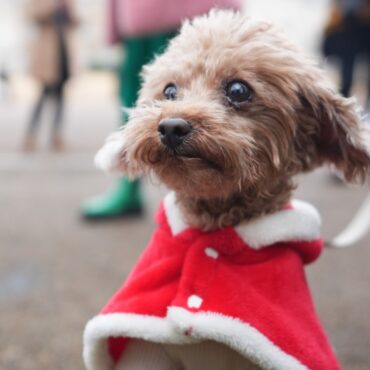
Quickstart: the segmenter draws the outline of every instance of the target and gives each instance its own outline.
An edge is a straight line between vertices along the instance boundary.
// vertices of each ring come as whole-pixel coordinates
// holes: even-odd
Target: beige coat
[[[56,27],[52,20],[52,16],[58,0],[29,0],[26,10],[27,17],[36,25],[36,34],[31,46],[30,52],[31,62],[31,74],[43,84],[48,85],[58,82],[59,74],[59,66],[60,54],[59,45]],[[76,26],[78,22],[73,0],[65,0],[67,5],[71,20],[70,24],[66,26],[65,38],[67,51],[69,70],[72,74],[75,69],[75,42],[74,35]]]

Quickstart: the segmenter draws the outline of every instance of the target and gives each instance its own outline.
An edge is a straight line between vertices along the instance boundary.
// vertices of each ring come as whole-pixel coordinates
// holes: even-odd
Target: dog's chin
[[[215,172],[213,171],[222,172],[222,166],[219,164],[208,159],[200,157],[190,156],[180,156],[175,159],[179,162],[179,164],[188,170],[189,172],[194,171],[208,171]]]
[[[170,155],[152,166],[152,169],[161,182],[162,182],[171,189],[193,197],[197,197],[208,198],[210,195],[223,197],[228,186],[224,186],[228,181],[227,177],[223,171],[221,165],[204,158],[198,157],[193,157],[185,155]]]

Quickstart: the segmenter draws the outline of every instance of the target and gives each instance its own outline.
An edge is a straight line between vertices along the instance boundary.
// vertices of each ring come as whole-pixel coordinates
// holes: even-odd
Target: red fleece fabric
[[[145,251],[127,280],[101,312],[102,314],[123,313],[131,313],[156,316],[165,318],[168,307],[180,307],[191,312],[211,312],[234,318],[255,328],[283,351],[298,360],[310,369],[319,370],[335,370],[340,368],[326,336],[317,317],[306,281],[303,265],[314,261],[321,253],[323,246],[322,239],[309,242],[295,242],[279,243],[256,250],[249,247],[238,235],[232,227],[205,233],[195,229],[189,228],[173,236],[162,205],[157,216],[158,227]],[[108,348],[113,359],[116,363],[123,354],[127,338],[108,338]],[[193,295],[203,298],[199,308],[188,308],[188,298]],[[207,255],[205,248],[210,248],[217,253],[217,258]]]

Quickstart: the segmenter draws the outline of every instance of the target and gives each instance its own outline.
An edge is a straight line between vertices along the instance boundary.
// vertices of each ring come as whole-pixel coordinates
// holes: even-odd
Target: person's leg
[[[353,79],[354,70],[355,62],[355,54],[351,52],[346,53],[348,54],[343,55],[341,62],[342,62],[341,71],[341,84],[340,91],[343,96],[347,97],[351,96],[350,95]]]
[[[52,130],[51,137],[51,143],[52,147],[56,150],[61,150],[63,147],[63,141],[61,135],[61,127],[63,119],[64,107],[64,84],[59,84],[53,88],[53,95],[55,102],[55,110]]]
[[[100,219],[130,215],[140,214],[142,210],[142,204],[139,189],[139,181],[131,181],[126,178],[122,178],[117,181],[115,186],[107,192],[87,200],[82,206],[82,213],[84,217],[91,219]],[[125,59],[119,71],[119,96],[121,104],[126,107],[131,107],[134,105],[140,85],[139,74],[145,59],[146,53],[146,38],[129,38],[122,43],[125,50]],[[123,125],[127,121],[127,117],[122,112],[122,121]]]
[[[126,52],[125,59],[119,72],[119,96],[122,107],[132,108],[135,105],[140,87],[140,73],[142,66],[151,60],[155,54],[162,51],[170,38],[174,33],[168,33],[161,35],[128,38],[123,41],[123,46]],[[85,217],[93,219],[106,218],[136,214],[140,214],[142,210],[142,202],[140,192],[140,184],[139,180],[131,181],[125,177],[119,179],[115,187],[106,193],[89,200],[82,205],[82,212]],[[125,124],[128,117],[123,111],[122,124]]]
[[[367,93],[365,106],[366,112],[368,116],[368,120],[370,120],[370,52],[369,50],[369,55],[367,55],[367,64],[368,68],[367,83]],[[370,31],[370,26],[369,28],[369,33]],[[370,41],[370,36],[369,38],[369,43]]]
[[[49,97],[50,90],[47,86],[43,86],[42,90],[37,100],[31,115],[31,118],[29,122],[26,134],[24,145],[24,150],[33,150],[35,146],[35,137],[39,128],[40,124],[42,109],[44,105],[45,101]]]
[[[162,345],[141,340],[132,339],[127,346],[122,357],[115,370],[182,370],[182,368],[168,356],[164,350]]]

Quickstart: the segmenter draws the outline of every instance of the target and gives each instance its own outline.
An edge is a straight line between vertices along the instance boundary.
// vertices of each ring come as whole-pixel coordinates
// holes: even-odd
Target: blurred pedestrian
[[[335,0],[332,5],[328,20],[326,26],[323,47],[324,56],[335,56],[341,61],[341,83],[340,90],[343,95],[347,97],[350,95],[353,79],[354,70],[357,59],[361,56],[365,59],[368,67],[367,96],[367,104],[369,104],[370,94],[370,0]]]
[[[120,43],[126,54],[119,71],[119,97],[121,105],[129,108],[135,105],[140,84],[139,75],[143,65],[149,62],[155,54],[161,53],[165,48],[167,43],[175,34],[184,18],[190,18],[207,12],[214,7],[222,8],[239,9],[241,5],[239,0],[113,0],[108,0],[108,23],[109,39],[112,44]],[[142,202],[139,181],[131,181],[126,178],[120,178],[114,188],[103,194],[88,200],[82,206],[82,213],[86,218],[95,219],[101,219],[142,213]],[[122,118],[122,125],[126,122],[127,118],[124,114]]]
[[[74,0],[30,0],[27,5],[26,11],[27,15],[35,25],[37,33],[31,49],[31,74],[41,83],[41,91],[32,113],[28,127],[24,147],[27,151],[35,148],[35,137],[40,124],[42,110],[45,104],[48,100],[53,101],[55,106],[51,139],[51,144],[54,149],[58,150],[62,149],[63,145],[61,134],[61,127],[63,118],[64,106],[64,95],[65,85],[71,75],[74,68],[74,31],[78,22],[74,4]]]

